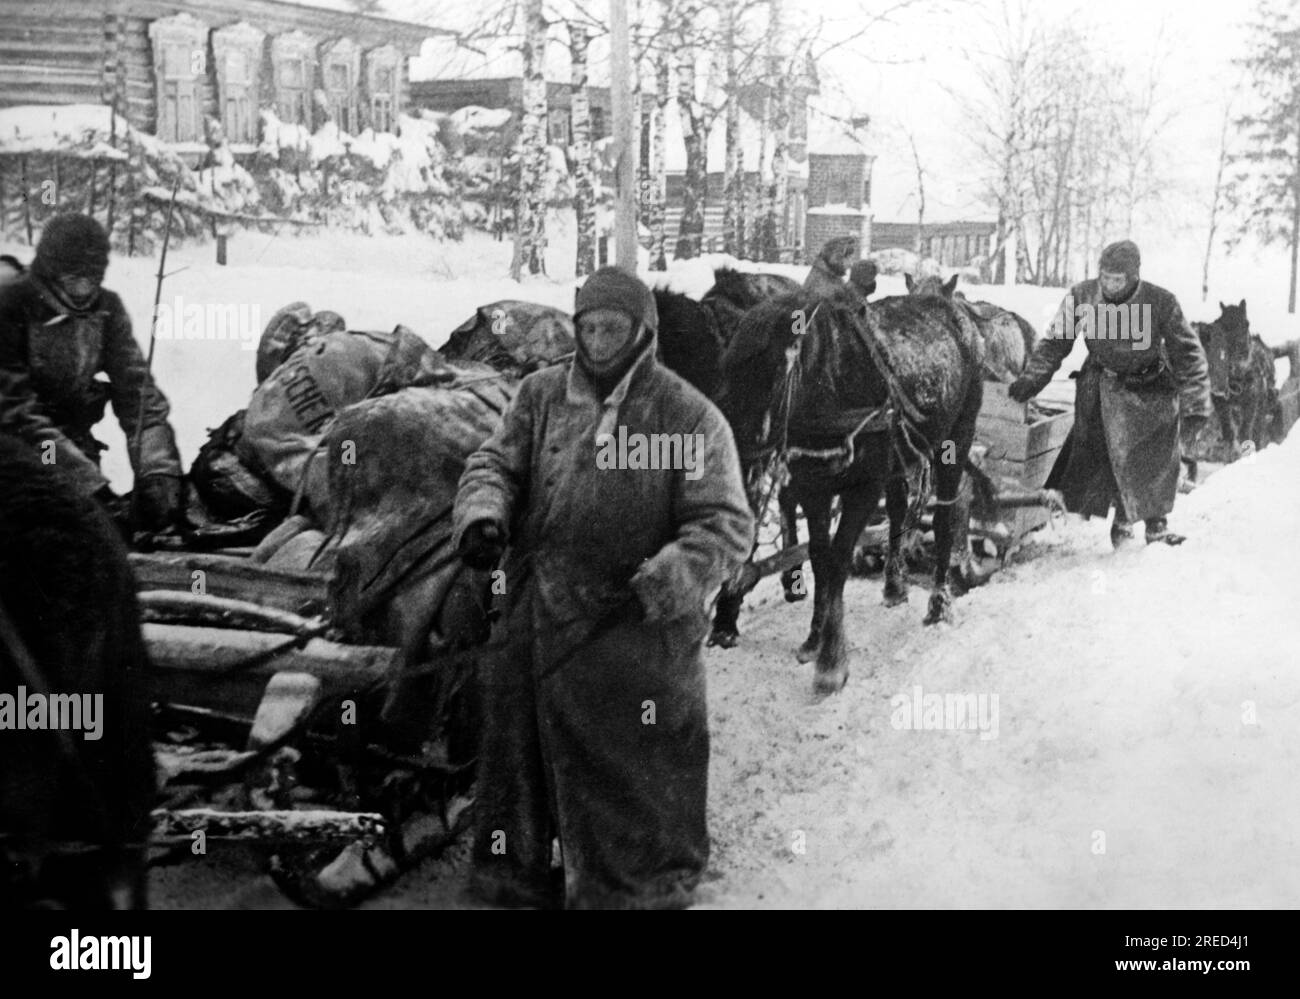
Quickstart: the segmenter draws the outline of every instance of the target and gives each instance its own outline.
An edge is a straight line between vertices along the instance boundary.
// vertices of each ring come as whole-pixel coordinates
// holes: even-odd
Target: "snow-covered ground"
[[[924,591],[900,609],[881,606],[879,580],[851,580],[846,597],[852,676],[843,694],[819,703],[810,698],[811,671],[792,657],[807,628],[810,606],[784,604],[776,579],[764,580],[747,605],[740,648],[708,651],[713,744],[710,808],[714,853],[700,905],[938,907],[1294,906],[1300,903],[1300,800],[1291,790],[1300,761],[1299,564],[1300,439],[1218,472],[1193,494],[1180,498],[1170,525],[1191,537],[1185,545],[1111,553],[1104,523],[1073,520],[1033,542],[1010,569],[957,603],[955,624],[923,629]],[[403,322],[436,346],[480,305],[506,297],[572,306],[572,280],[537,278],[516,286],[508,277],[510,246],[479,235],[454,245],[414,238],[288,238],[246,233],[232,240],[230,266],[215,267],[211,245],[180,248],[170,258],[163,302],[257,307],[260,319],[248,340],[159,340],[155,364],[188,465],[209,429],[246,403],[253,387],[254,340],[275,310],[297,299],[342,313],[352,328],[388,329]],[[154,872],[153,902],[162,907],[284,905],[250,851],[217,846],[207,858]],[[464,843],[367,903],[367,907],[459,906],[466,851]],[[986,732],[898,728],[901,701],[929,694],[972,694],[985,705]],[[141,340],[146,339],[157,260],[114,257],[105,283],[123,295]],[[1042,329],[1061,298],[1060,289],[969,287],[966,293],[1016,309]],[[131,485],[120,435],[110,419],[98,431],[112,446],[105,465],[119,488]],[[1294,335],[1294,318],[1251,314],[1257,329],[1273,342]],[[550,249],[550,271],[567,274],[572,235],[559,232]],[[694,263],[674,273],[673,285],[698,290],[708,271]],[[881,294],[902,293],[900,278],[881,278]],[[1216,314],[1183,299],[1192,319]],[[31,249],[9,243],[0,249],[28,259]],[[1211,301],[1244,296],[1212,288]]]

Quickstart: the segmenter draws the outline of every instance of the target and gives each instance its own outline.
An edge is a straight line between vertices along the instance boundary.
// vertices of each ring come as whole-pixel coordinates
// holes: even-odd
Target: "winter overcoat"
[[[1051,328],[1035,348],[1023,373],[1035,393],[1045,387],[1073,347],[1075,339],[1084,339],[1089,356],[1078,375],[1074,424],[1046,486],[1062,490],[1068,510],[1090,516],[1105,517],[1114,502],[1130,522],[1166,516],[1173,508],[1179,478],[1179,415],[1209,417],[1211,407],[1207,360],[1199,338],[1190,328],[1173,293],[1142,280],[1121,303],[1105,303],[1095,278],[1074,286],[1066,296]],[[1127,310],[1128,337],[1117,335],[1124,327],[1113,307]]]
[[[747,557],[753,542],[753,519],[746,501],[732,432],[719,411],[689,384],[657,363],[652,335],[623,379],[604,400],[578,363],[544,369],[525,378],[498,431],[468,460],[455,507],[455,544],[473,522],[492,520],[508,532],[502,617],[481,668],[483,731],[479,760],[474,878],[481,891],[502,900],[545,905],[554,835],[561,844],[568,907],[676,907],[686,904],[707,860],[706,796],[709,750],[702,648],[716,591]]]

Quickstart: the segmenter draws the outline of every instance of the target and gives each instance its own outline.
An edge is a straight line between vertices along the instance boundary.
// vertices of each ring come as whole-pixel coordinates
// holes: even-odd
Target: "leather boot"
[[[1186,540],[1185,536],[1180,535],[1168,530],[1166,519],[1162,517],[1148,518],[1145,522],[1145,535],[1147,544],[1162,542],[1169,545],[1179,545]]]

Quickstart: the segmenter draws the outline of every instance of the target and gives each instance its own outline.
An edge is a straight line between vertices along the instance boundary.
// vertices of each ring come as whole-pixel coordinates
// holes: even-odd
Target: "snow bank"
[[[112,109],[105,105],[24,106],[0,109],[0,154],[39,154],[55,152],[72,157],[125,161],[128,157],[123,148],[116,148],[109,141],[113,134]],[[124,117],[118,115],[116,125],[116,135],[119,146],[125,145],[130,127]]]

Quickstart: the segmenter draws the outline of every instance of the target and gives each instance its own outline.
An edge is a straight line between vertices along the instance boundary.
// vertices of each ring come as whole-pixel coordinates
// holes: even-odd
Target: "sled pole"
[[[173,217],[181,176],[178,170],[174,181],[169,201],[163,242],[156,279],[155,295],[151,318],[144,382],[141,389],[131,450],[134,454],[136,463],[140,462],[140,451],[143,434],[143,422],[147,395],[152,388],[152,368],[156,344],[156,329]],[[137,520],[139,497],[138,489],[132,488],[132,508],[133,520]]]

